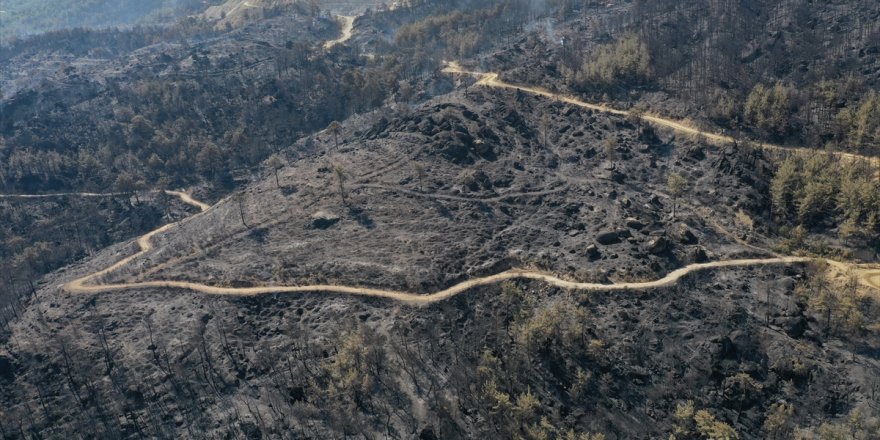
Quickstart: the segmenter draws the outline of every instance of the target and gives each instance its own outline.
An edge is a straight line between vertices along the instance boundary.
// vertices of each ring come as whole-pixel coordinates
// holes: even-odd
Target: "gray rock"
[[[659,236],[650,240],[647,244],[646,250],[650,253],[655,254],[659,254],[663,253],[669,249],[670,242],[663,236]]]
[[[596,237],[596,241],[600,244],[604,245],[608,245],[615,244],[620,242],[620,237],[617,231],[605,231],[607,232],[602,232]]]
[[[703,147],[696,147],[690,149],[686,152],[686,156],[697,161],[703,161],[706,157],[705,151]]]
[[[601,258],[601,253],[599,249],[595,244],[591,244],[586,248],[586,252],[588,257],[590,261],[594,261],[600,258]]]
[[[643,229],[645,225],[642,222],[635,218],[631,217],[625,219],[625,223],[628,228],[633,228],[631,229],[639,230]]]
[[[677,233],[679,240],[682,244],[691,245],[698,243],[698,239],[692,231],[685,225],[681,224],[678,229],[678,233]]]
[[[708,255],[703,247],[697,247],[691,251],[690,256],[690,261],[697,263],[702,263],[708,261]]]
[[[326,229],[330,227],[339,222],[340,218],[339,216],[331,212],[321,210],[315,213],[311,217],[312,221],[311,226],[316,229]]]
[[[808,327],[808,321],[802,316],[794,316],[792,317],[779,317],[773,319],[773,323],[781,327],[785,332],[789,336],[793,338],[799,338],[804,335]]]

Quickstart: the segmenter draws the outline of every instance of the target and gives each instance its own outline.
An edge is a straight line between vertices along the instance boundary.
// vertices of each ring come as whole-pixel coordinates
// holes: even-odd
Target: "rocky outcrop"
[[[665,236],[661,235],[653,238],[646,243],[646,251],[652,254],[661,254],[667,251],[670,247],[670,243]]]
[[[311,216],[311,227],[315,229],[326,229],[334,225],[339,222],[341,218],[337,215],[331,212],[326,211],[322,210],[315,213]]]

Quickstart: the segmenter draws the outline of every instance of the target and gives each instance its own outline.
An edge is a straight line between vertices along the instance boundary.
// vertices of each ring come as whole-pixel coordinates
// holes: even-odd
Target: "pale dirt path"
[[[179,222],[166,225],[144,235],[137,240],[139,251],[104,269],[72,281],[62,287],[70,293],[102,293],[143,288],[178,288],[208,294],[224,296],[255,296],[273,293],[332,293],[385,298],[415,304],[428,304],[448,299],[475,287],[493,284],[506,280],[521,279],[538,280],[564,289],[598,291],[627,290],[642,290],[672,285],[689,273],[714,268],[797,264],[810,262],[816,259],[804,257],[779,257],[759,259],[741,259],[692,264],[676,270],[657,280],[644,282],[605,284],[572,282],[543,272],[515,269],[489,276],[472,279],[431,294],[419,294],[393,290],[334,285],[274,286],[261,286],[246,288],[221,287],[182,281],[148,281],[133,283],[103,284],[91,284],[94,280],[120,269],[133,260],[153,249],[151,238],[176,226]],[[855,265],[828,260],[829,264],[854,271],[865,286],[880,289],[880,269],[875,268],[865,269]],[[170,195],[178,197],[184,202],[200,209],[202,214],[212,207],[180,191],[164,191]]]
[[[194,206],[203,212],[208,210],[212,207],[205,203],[198,201],[194,199],[188,194],[184,192],[180,191],[165,190],[164,192],[169,195],[175,196],[181,199],[181,201],[192,206]]]
[[[124,258],[116,263],[102,270],[73,281],[64,286],[70,291],[75,292],[79,289],[86,288],[85,283],[113,272],[129,263],[129,262],[153,249],[151,238],[172,228],[180,223],[180,222],[170,223],[152,231],[140,237],[137,241],[140,250],[136,253],[128,257]],[[201,212],[198,215],[208,211],[211,207],[204,203],[194,200],[187,194],[181,191],[164,190],[166,194],[178,197],[183,202],[199,208]]]
[[[462,282],[451,287],[431,294],[420,294],[393,290],[337,285],[273,286],[269,285],[245,288],[222,287],[183,281],[148,281],[132,283],[102,284],[91,284],[94,280],[120,269],[136,258],[153,249],[151,238],[172,228],[178,223],[172,223],[157,229],[137,239],[140,251],[104,269],[72,281],[62,287],[69,292],[91,294],[146,288],[176,288],[214,295],[242,297],[279,293],[330,293],[383,298],[414,304],[429,304],[448,299],[476,287],[493,284],[507,280],[524,279],[541,281],[563,289],[597,291],[642,290],[672,285],[689,273],[715,268],[780,265],[807,263],[816,259],[806,257],[779,257],[759,259],[741,259],[692,264],[676,270],[659,279],[652,281],[610,284],[588,283],[569,281],[550,274],[534,271],[515,269]],[[880,277],[880,270],[860,270],[860,279],[867,285],[880,288],[877,282]],[[194,200],[186,193],[175,191],[166,191],[171,195],[177,196],[184,202],[200,208],[203,213],[210,209],[208,205]],[[851,268],[858,266],[835,262],[829,262]]]
[[[484,277],[472,279],[431,294],[420,294],[391,290],[335,285],[273,286],[261,286],[245,288],[222,287],[182,281],[148,281],[136,283],[128,283],[97,285],[86,285],[85,282],[109,272],[119,267],[119,263],[95,274],[74,281],[64,286],[70,293],[100,293],[145,288],[175,288],[189,290],[212,295],[238,297],[256,296],[277,293],[330,293],[383,298],[414,304],[429,304],[449,299],[475,287],[494,284],[507,280],[520,279],[538,280],[564,289],[598,291],[643,290],[672,285],[689,273],[714,268],[778,265],[808,263],[814,259],[802,257],[783,257],[781,258],[729,260],[707,263],[693,264],[674,271],[662,278],[655,281],[611,284],[583,283],[564,280],[553,275],[539,272],[515,269]],[[124,264],[132,259],[129,257],[119,262]]]
[[[325,42],[324,46],[323,46],[326,51],[337,45],[345,42],[351,38],[353,33],[353,27],[356,16],[346,16],[340,15],[336,17],[342,22],[341,36],[339,38]]]
[[[584,108],[611,114],[623,116],[630,115],[629,111],[616,109],[606,105],[586,102],[571,96],[553,92],[546,89],[509,83],[500,80],[498,73],[489,73],[469,71],[463,69],[458,62],[447,62],[446,67],[441,71],[448,74],[460,74],[474,76],[478,78],[477,84],[492,87],[518,90]],[[657,126],[668,128],[679,132],[702,137],[715,143],[734,143],[738,141],[732,137],[695,128],[684,121],[679,121],[649,114],[641,114],[640,118]],[[793,151],[808,154],[814,154],[818,152],[829,154],[844,160],[855,161],[866,161],[880,168],[880,157],[874,157],[842,152],[832,152],[801,147],[786,146],[762,142],[751,142],[765,149],[781,151]]]

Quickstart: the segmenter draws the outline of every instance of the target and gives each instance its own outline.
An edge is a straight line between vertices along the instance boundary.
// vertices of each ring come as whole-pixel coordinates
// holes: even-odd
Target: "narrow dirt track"
[[[180,191],[165,190],[164,192],[169,195],[175,196],[181,199],[181,201],[192,206],[194,206],[204,212],[210,209],[212,207],[205,203],[198,201],[194,199],[188,194],[184,192]]]
[[[345,42],[351,38],[353,33],[353,27],[356,16],[344,16],[340,15],[336,17],[342,21],[341,36],[337,39],[326,41],[323,47],[326,51],[337,45]]]
[[[128,283],[97,285],[87,285],[86,282],[98,276],[104,275],[129,262],[131,258],[140,255],[143,251],[121,261],[107,269],[74,281],[64,287],[71,293],[100,293],[145,288],[175,288],[222,296],[245,297],[279,293],[329,293],[384,298],[414,304],[429,304],[449,299],[475,287],[493,284],[508,280],[521,279],[537,280],[565,289],[598,291],[643,290],[667,286],[676,283],[684,276],[693,272],[714,268],[753,266],[782,265],[810,262],[811,258],[793,257],[732,260],[690,265],[672,272],[660,279],[654,281],[612,284],[584,283],[568,281],[546,273],[514,269],[489,276],[469,280],[432,294],[421,294],[390,290],[338,285],[266,286],[244,288],[222,287],[182,281],[148,281],[136,283]]]
[[[812,258],[791,256],[757,259],[739,259],[689,265],[674,271],[659,279],[651,281],[610,284],[584,283],[565,280],[550,274],[534,271],[515,269],[462,282],[446,289],[429,294],[421,294],[392,290],[328,284],[295,286],[271,285],[243,288],[212,286],[194,282],[162,280],[131,283],[101,284],[94,281],[123,267],[133,260],[153,249],[151,238],[174,227],[178,223],[171,223],[144,235],[137,240],[139,251],[102,270],[74,280],[62,287],[70,293],[94,294],[145,288],[174,288],[221,296],[244,297],[278,293],[329,293],[384,298],[414,304],[429,304],[448,299],[476,287],[494,284],[505,280],[524,279],[541,281],[563,289],[597,291],[644,290],[672,285],[688,274],[699,271],[716,268],[801,264],[816,260]],[[856,266],[838,262],[828,262],[854,271],[864,285],[880,289],[880,269],[860,269]],[[175,191],[165,191],[170,195],[177,196],[184,202],[201,209],[202,213],[207,212],[211,207],[194,199],[186,193]]]
[[[468,71],[464,69],[456,62],[447,62],[446,67],[441,71],[448,74],[460,74],[478,77],[477,84],[491,87],[517,90],[588,109],[621,116],[627,116],[631,112],[613,108],[604,104],[590,103],[565,94],[555,93],[543,88],[514,84],[502,81],[497,73]],[[729,144],[738,141],[732,137],[695,128],[684,121],[679,121],[649,114],[641,114],[640,118],[657,126],[668,128],[686,134],[700,136],[715,143]],[[765,149],[781,151],[791,151],[812,154],[819,152],[827,153],[844,160],[857,161],[865,161],[880,167],[880,157],[874,157],[842,152],[831,152],[800,147],[786,146],[762,142],[751,142]]]

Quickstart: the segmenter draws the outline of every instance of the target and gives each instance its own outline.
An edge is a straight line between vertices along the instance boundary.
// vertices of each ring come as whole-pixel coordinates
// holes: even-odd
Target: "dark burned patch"
[[[10,382],[14,381],[15,375],[15,367],[11,360],[5,357],[0,357],[0,379]]]
[[[264,228],[254,228],[248,233],[248,237],[260,243],[265,243],[268,235],[268,229]]]

